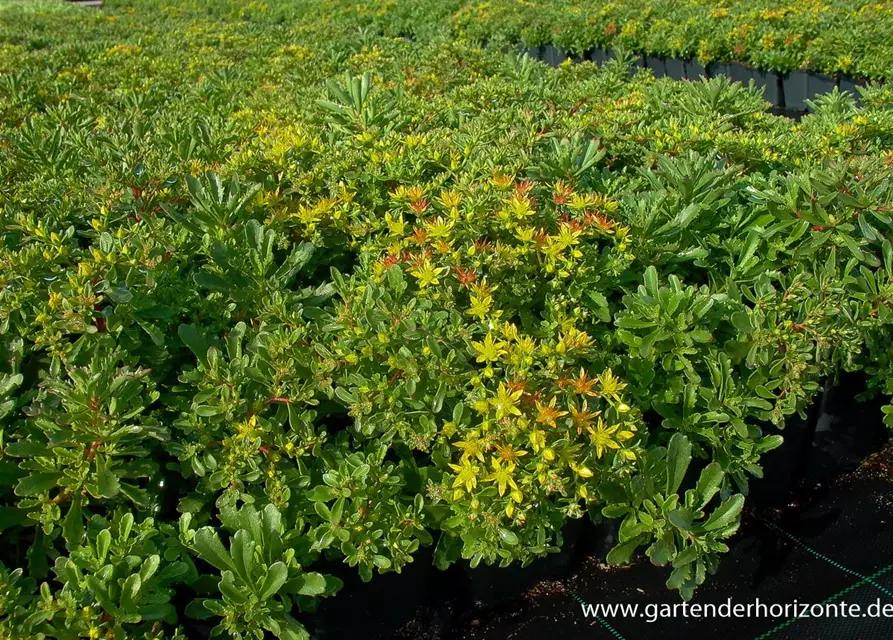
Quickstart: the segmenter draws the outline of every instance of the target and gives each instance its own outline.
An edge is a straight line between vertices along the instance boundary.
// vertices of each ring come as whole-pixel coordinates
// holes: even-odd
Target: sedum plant
[[[218,587],[221,598],[196,599],[191,605],[195,617],[219,616],[223,618],[216,630],[236,638],[263,638],[267,632],[286,640],[309,638],[307,631],[290,613],[295,603],[307,605],[314,596],[332,595],[341,587],[340,580],[314,572],[303,572],[298,560],[307,546],[294,542],[300,539],[300,531],[292,531],[284,537],[281,515],[272,504],[268,504],[261,512],[248,504],[235,511],[232,507],[221,510],[221,519],[226,529],[235,529],[227,550],[213,527],[206,526],[196,530],[190,529],[190,514],[183,514],[180,523],[180,538],[184,545],[195,550],[199,558],[221,572]]]
[[[0,633],[5,637],[62,638],[308,637],[316,609],[354,571],[364,580],[404,569],[430,547],[436,566],[528,563],[560,548],[568,519],[617,519],[621,540],[610,561],[632,561],[638,552],[671,572],[667,586],[689,599],[717,564],[741,518],[749,488],[763,474],[763,454],[781,444],[786,419],[805,410],[825,380],[844,370],[865,370],[873,392],[891,393],[891,99],[887,88],[865,87],[862,107],[840,92],[824,98],[797,124],[769,114],[757,91],[723,79],[679,84],[630,70],[630,60],[549,68],[494,41],[484,50],[438,27],[474,12],[462,3],[354,6],[335,0],[279,3],[136,0],[91,13],[57,3],[0,4],[0,95],[0,527]],[[526,25],[506,23],[530,47],[547,43],[552,27],[524,10]],[[572,49],[615,39],[603,30],[562,46]],[[639,23],[616,35],[635,50]]]
[[[738,527],[745,496],[739,493],[723,496],[720,492],[725,475],[719,462],[712,462],[702,470],[695,486],[681,494],[680,489],[691,461],[692,446],[686,436],[678,433],[672,436],[667,447],[652,449],[643,464],[649,468],[648,483],[625,486],[613,483],[604,485],[602,489],[608,503],[601,511],[605,517],[623,517],[619,530],[620,544],[609,553],[607,560],[613,564],[625,564],[640,545],[648,545],[645,553],[655,565],[673,567],[666,586],[678,590],[684,599],[690,599],[707,574],[716,572],[720,554],[729,549],[723,540],[734,534]],[[720,501],[714,499],[718,496],[725,498]]]

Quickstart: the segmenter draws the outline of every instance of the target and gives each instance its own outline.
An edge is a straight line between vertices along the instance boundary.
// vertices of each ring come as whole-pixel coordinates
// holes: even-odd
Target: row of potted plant
[[[809,71],[796,71],[784,74],[759,70],[739,62],[703,64],[695,59],[682,59],[630,54],[626,49],[612,50],[593,49],[578,55],[572,55],[552,45],[534,47],[519,45],[520,51],[553,67],[568,63],[577,63],[589,61],[599,65],[618,58],[624,61],[633,69],[649,69],[656,78],[668,77],[677,80],[696,80],[722,75],[734,81],[747,85],[752,82],[762,90],[764,99],[776,107],[793,114],[807,110],[809,101],[829,92],[836,88],[853,95],[857,101],[861,98],[858,88],[868,83],[845,76],[836,77]]]
[[[691,83],[658,82],[646,73],[631,77],[623,61],[550,67],[510,51],[444,38],[409,40],[381,35],[353,10],[326,12],[316,4],[135,0],[90,13],[53,2],[0,7],[0,136],[0,421],[0,527],[3,531],[1,636],[41,638],[193,638],[209,629],[238,638],[307,638],[303,617],[342,585],[327,567],[339,562],[366,579],[405,568],[427,547],[436,566],[525,563],[559,549],[565,522],[584,517],[619,522],[619,540],[607,560],[624,564],[641,552],[667,572],[668,586],[690,599],[725,551],[765,452],[781,445],[784,421],[807,408],[821,381],[841,370],[864,369],[874,389],[890,393],[891,195],[893,120],[887,88],[865,88],[862,107],[839,91],[823,97],[799,124],[770,115],[759,91],[719,78]]]
[[[448,26],[455,35],[478,40],[504,39],[530,46],[552,45],[574,56],[597,49],[608,50],[620,47],[651,56],[708,63],[740,62],[762,71],[788,73],[801,70],[833,75],[880,80],[889,78],[893,64],[888,43],[893,15],[886,3],[831,0],[815,3],[790,2],[781,4],[764,0],[719,4],[702,0],[633,0],[620,3],[600,0],[499,0],[484,2],[413,3],[411,8],[396,7],[386,2],[366,3],[354,13],[386,30],[396,28],[409,33],[433,33]],[[450,11],[448,22],[443,18]]]

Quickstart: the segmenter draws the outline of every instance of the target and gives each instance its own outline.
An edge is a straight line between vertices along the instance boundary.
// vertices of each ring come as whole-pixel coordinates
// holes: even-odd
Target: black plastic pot
[[[783,506],[795,490],[808,467],[815,429],[822,412],[824,394],[820,394],[808,410],[806,420],[795,415],[787,420],[784,429],[780,432],[784,440],[781,446],[765,454],[760,462],[764,475],[762,479],[750,479],[750,492],[748,499],[750,506],[775,508]],[[765,423],[762,427],[765,434],[780,433],[773,425]]]
[[[599,65],[605,64],[609,59],[608,52],[602,49],[594,49],[587,52],[586,57],[593,62]]]
[[[206,640],[212,638],[212,632],[216,625],[214,622],[207,620],[198,620],[189,617],[185,615],[179,619],[187,638],[194,640]],[[194,597],[194,594],[190,594],[190,598]]]
[[[889,430],[883,423],[882,407],[890,400],[881,396],[861,403],[855,399],[866,390],[865,376],[860,373],[843,373],[835,386],[828,380],[822,393],[818,395],[808,410],[806,420],[794,416],[788,420],[781,434],[784,438],[782,446],[766,454],[760,462],[765,474],[763,479],[751,481],[751,504],[755,506],[781,506],[802,484],[811,485],[824,482],[855,470],[868,455],[881,449],[889,437]],[[772,427],[767,426],[765,432],[772,433]]]
[[[808,77],[807,95],[808,99],[813,99],[817,96],[831,92],[837,85],[837,79],[827,75],[819,73],[809,72]]]
[[[731,78],[731,68],[729,64],[725,63],[714,62],[709,64],[707,68],[710,78],[720,75],[726,76],[727,78]]]
[[[762,87],[764,99],[776,106],[781,106],[783,101],[783,96],[782,79],[777,73],[760,71],[755,69],[753,71],[753,78],[757,86]]]
[[[365,583],[360,580],[356,569],[340,563],[325,567],[314,565],[314,570],[335,574],[344,581],[344,588],[334,597],[321,599],[318,609],[310,616],[303,616],[304,621],[308,619],[316,640],[337,640],[354,636],[360,626],[373,631],[368,637],[389,637],[413,618],[422,607],[429,604],[435,581],[445,579],[444,573],[437,570],[433,565],[433,546],[419,550],[414,562],[403,568],[401,573],[375,574],[370,582]]]
[[[569,57],[566,53],[552,45],[546,45],[542,50],[542,60],[551,67],[556,68]]]
[[[503,568],[482,564],[472,569],[465,560],[461,564],[468,577],[472,597],[477,607],[492,607],[509,600],[517,598],[536,585],[545,581],[556,580],[567,577],[570,573],[575,555],[574,551],[583,527],[582,519],[568,521],[562,530],[564,541],[560,552],[536,560],[523,569],[517,562]]]
[[[839,79],[838,84],[840,92],[849,92],[855,99],[857,104],[861,106],[862,100],[861,95],[856,87],[864,86],[865,82],[862,80],[857,80],[848,76],[844,76]]]
[[[665,60],[666,72],[667,76],[675,80],[682,80],[686,78],[685,62],[681,60],[673,58],[668,58]]]
[[[821,413],[816,423],[808,463],[804,467],[804,476],[811,481],[823,481],[855,470],[867,456],[883,447],[890,435],[889,430],[883,422],[881,407],[889,402],[888,398],[880,396],[864,402],[857,402],[855,397],[866,390],[865,376],[860,373],[842,373],[838,384],[826,392]]]
[[[805,101],[809,96],[808,92],[809,74],[806,72],[798,70],[789,73],[783,76],[783,84],[784,104],[778,106],[783,106],[789,109],[800,110],[806,109]]]
[[[839,80],[839,88],[841,92],[847,92],[853,95],[854,97],[858,98],[861,96],[857,90],[857,84],[852,78],[846,77],[841,77]]]
[[[702,78],[709,78],[710,76],[707,69],[696,59],[684,61],[683,62],[685,78],[692,81],[698,80]]]
[[[644,60],[645,64],[645,67],[651,70],[656,78],[661,78],[667,76],[667,71],[665,59],[663,58],[651,56],[646,56]]]
[[[619,533],[620,519],[602,519],[602,522],[594,523],[590,520],[585,521],[588,526],[584,528],[577,545],[578,556],[584,551],[586,556],[598,558],[601,562],[605,562],[608,554],[619,542]]]
[[[730,79],[736,82],[739,82],[746,86],[750,83],[750,81],[755,79],[755,71],[752,67],[739,63],[733,62],[726,65]]]
[[[518,45],[517,48],[518,52],[522,55],[526,53],[529,56],[534,59],[541,60],[542,58],[543,47],[539,46],[532,46]]]

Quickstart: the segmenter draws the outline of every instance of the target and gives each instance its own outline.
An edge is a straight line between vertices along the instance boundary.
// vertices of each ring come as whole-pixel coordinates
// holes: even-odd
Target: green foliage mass
[[[455,7],[352,5],[342,2],[118,1],[98,13],[58,3],[0,3],[0,531],[0,638],[186,638],[195,618],[210,618],[222,636],[304,638],[307,613],[340,588],[340,580],[313,569],[323,561],[344,562],[366,580],[404,567],[432,544],[436,565],[529,562],[559,548],[564,522],[583,517],[620,519],[620,543],[608,560],[622,564],[642,550],[686,599],[714,569],[738,525],[750,482],[762,475],[761,455],[780,445],[785,420],[807,408],[823,379],[843,370],[865,370],[875,391],[892,393],[893,93],[879,86],[863,90],[863,106],[840,92],[823,97],[800,123],[770,115],[758,92],[723,80],[677,83],[630,71],[624,60],[550,68],[495,45],[487,49],[420,27],[415,42],[388,34],[444,21]],[[702,461],[699,478],[686,473],[693,458]]]

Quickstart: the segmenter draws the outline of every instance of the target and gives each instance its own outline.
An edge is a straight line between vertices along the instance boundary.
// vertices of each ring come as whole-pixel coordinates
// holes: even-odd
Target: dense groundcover
[[[862,369],[875,391],[893,392],[893,109],[893,92],[873,85],[862,90],[862,106],[838,91],[816,101],[799,123],[768,114],[759,92],[720,78],[687,84],[631,72],[622,56],[601,68],[590,63],[551,68],[493,43],[486,50],[446,29],[448,4],[426,8],[413,41],[399,36],[413,12],[383,3],[118,0],[97,12],[52,2],[0,3],[0,531],[0,638],[195,638],[194,618],[210,618],[224,636],[303,638],[302,615],[341,586],[313,565],[342,560],[366,579],[403,568],[422,546],[433,546],[436,565],[528,562],[561,546],[560,528],[570,518],[619,519],[621,542],[608,557],[617,564],[643,552],[687,599],[725,552],[763,453],[780,445],[786,418],[806,409],[825,377]]]

